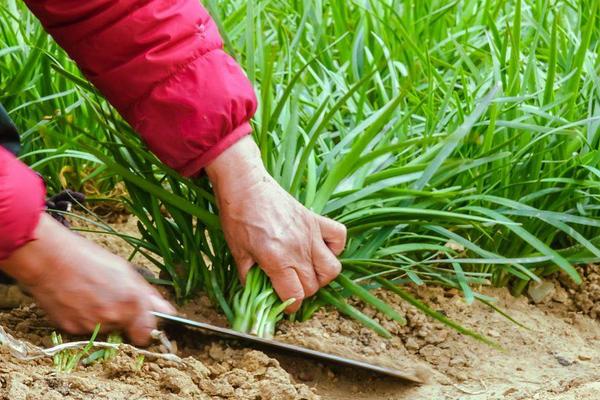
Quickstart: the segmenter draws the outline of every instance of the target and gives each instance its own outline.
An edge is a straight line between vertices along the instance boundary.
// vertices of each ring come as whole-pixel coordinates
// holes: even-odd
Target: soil
[[[544,283],[543,291],[527,297],[514,298],[503,289],[480,288],[478,292],[496,299],[495,304],[528,328],[521,328],[484,304],[467,305],[458,292],[436,288],[411,288],[414,294],[451,318],[497,342],[503,349],[498,350],[459,334],[429,319],[391,293],[380,291],[375,293],[407,316],[407,326],[400,326],[359,302],[354,303],[393,333],[393,339],[385,339],[333,310],[321,310],[311,320],[300,323],[283,322],[278,328],[277,339],[404,370],[417,369],[420,376],[429,378],[425,385],[416,385],[341,367],[328,365],[295,356],[249,349],[236,342],[230,342],[174,326],[166,327],[167,334],[175,343],[182,361],[176,362],[146,357],[140,367],[138,356],[130,350],[120,351],[113,359],[85,366],[67,374],[57,372],[50,358],[24,362],[14,357],[5,346],[0,346],[0,399],[142,399],[330,399],[443,400],[447,399],[576,400],[598,399],[600,388],[600,348],[596,345],[600,337],[600,267],[591,265],[581,269],[585,284],[577,288],[562,276]],[[0,312],[0,325],[16,338],[49,348],[52,329],[41,310],[14,286],[0,286],[0,295],[6,294],[5,310]],[[182,313],[199,320],[220,324],[227,323],[203,296],[181,308]],[[117,253],[127,257],[132,249],[117,237],[85,234]],[[119,231],[135,233],[135,220],[124,218],[113,226]],[[156,344],[148,350],[158,352],[161,348]],[[83,339],[62,336],[65,341]],[[146,265],[142,259],[135,259],[136,263]]]

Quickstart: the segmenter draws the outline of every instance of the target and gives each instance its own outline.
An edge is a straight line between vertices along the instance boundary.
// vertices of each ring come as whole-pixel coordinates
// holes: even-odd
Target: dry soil
[[[576,287],[562,277],[546,284],[543,297],[536,305],[528,297],[514,298],[502,289],[479,288],[479,292],[497,299],[495,304],[528,328],[521,328],[483,304],[467,305],[459,293],[438,288],[412,288],[413,292],[437,310],[496,341],[504,350],[497,350],[448,329],[430,320],[392,294],[381,290],[376,294],[407,315],[407,326],[399,326],[362,304],[355,303],[394,333],[393,339],[386,340],[333,310],[321,310],[308,322],[280,324],[277,339],[401,369],[419,368],[420,374],[429,376],[428,383],[419,386],[283,354],[253,350],[241,345],[180,328],[167,327],[167,334],[175,342],[183,361],[179,363],[146,357],[141,368],[136,353],[124,350],[111,360],[82,367],[69,374],[57,373],[51,359],[22,361],[12,356],[7,348],[0,346],[0,396],[5,399],[181,399],[334,399],[442,400],[446,399],[575,400],[600,399],[600,300],[600,267],[588,266],[581,270],[586,282],[582,287]],[[43,312],[14,286],[1,286],[0,295],[8,299],[4,304],[8,308],[0,313],[0,325],[17,338],[48,348],[52,329]],[[203,297],[183,307],[181,311],[191,317],[220,324],[226,323]],[[89,235],[94,240],[124,256],[130,250],[117,237]],[[135,222],[131,220],[116,223],[115,229],[135,232]],[[160,351],[157,344],[149,350]],[[64,337],[67,341],[81,338]]]

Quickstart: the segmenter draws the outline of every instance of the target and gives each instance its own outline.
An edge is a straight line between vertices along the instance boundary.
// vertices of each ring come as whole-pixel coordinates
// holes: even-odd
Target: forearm
[[[256,108],[256,100],[251,84],[235,61],[223,51],[223,45],[216,25],[198,0],[165,1],[103,0],[25,0],[48,31],[79,65],[82,71],[141,136],[152,151],[164,162],[184,175],[191,176],[196,174],[225,150],[251,131],[248,123]]]

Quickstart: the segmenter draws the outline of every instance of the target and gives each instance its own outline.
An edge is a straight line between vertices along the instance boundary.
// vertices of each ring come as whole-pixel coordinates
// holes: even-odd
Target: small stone
[[[453,358],[449,361],[449,365],[452,367],[454,367],[464,365],[466,364],[466,360],[464,357],[458,356]]]
[[[544,281],[542,282],[534,282],[530,284],[528,289],[528,293],[533,302],[537,304],[544,302],[551,298],[555,292],[554,282]]]
[[[160,373],[161,371],[161,369],[157,364],[153,363],[148,365],[150,366],[149,367],[152,372]]]
[[[410,350],[414,350],[415,351],[419,349],[420,347],[418,342],[415,338],[411,337],[410,337],[406,340],[405,345],[405,347]]]
[[[498,331],[492,330],[490,330],[486,333],[488,333],[488,336],[495,338],[496,338],[500,337],[500,333]]]
[[[555,359],[557,360],[560,365],[565,366],[569,366],[573,364],[573,362],[559,355],[554,355]]]
[[[308,370],[303,370],[299,372],[297,376],[299,380],[306,382],[314,380],[314,375],[312,371]]]
[[[580,361],[589,361],[593,358],[592,357],[586,354],[581,354],[577,356]]]
[[[452,375],[457,381],[461,382],[464,382],[468,380],[469,378],[469,377],[465,371],[459,371],[453,371],[449,374]]]

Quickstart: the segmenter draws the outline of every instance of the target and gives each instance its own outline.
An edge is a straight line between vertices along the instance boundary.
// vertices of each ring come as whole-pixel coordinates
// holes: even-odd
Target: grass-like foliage
[[[254,120],[254,133],[267,168],[286,190],[311,209],[347,224],[350,242],[342,258],[344,274],[303,306],[296,317],[304,319],[328,303],[383,335],[390,335],[382,326],[345,301],[352,294],[401,324],[405,319],[368,290],[384,286],[436,319],[483,339],[433,311],[402,288],[406,284],[438,284],[461,289],[467,302],[491,300],[476,291],[478,285],[508,286],[517,295],[530,283],[561,270],[577,281],[581,280],[572,265],[599,259],[600,119],[600,7],[598,1],[500,0],[435,1],[423,2],[380,0],[350,1],[205,1],[218,22],[228,49],[244,66],[257,91],[261,106]],[[281,310],[268,284],[257,270],[255,284],[241,288],[220,230],[214,200],[206,179],[185,180],[156,160],[41,31],[24,10],[10,0],[0,8],[0,99],[26,132],[23,159],[50,177],[51,186],[76,185],[92,180],[107,191],[118,179],[127,183],[129,207],[140,220],[141,239],[125,238],[168,274],[168,282],[182,300],[204,289],[239,329],[270,335]],[[240,318],[253,309],[253,319]]]
[[[93,346],[93,343],[100,329],[100,325],[97,325],[92,335],[88,344],[82,349],[73,350],[71,349],[62,350],[53,356],[53,363],[57,371],[63,373],[69,373],[75,370],[80,364],[81,360],[84,356],[88,355]],[[51,337],[51,341],[54,346],[62,345],[63,343],[62,336],[52,331]]]

